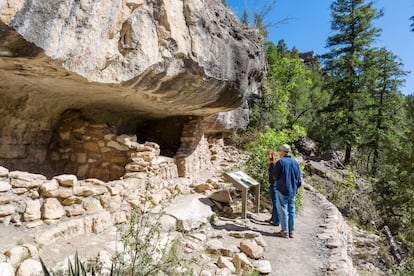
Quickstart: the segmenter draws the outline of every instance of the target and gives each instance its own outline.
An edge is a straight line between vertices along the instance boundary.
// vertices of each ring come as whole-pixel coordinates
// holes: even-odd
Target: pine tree
[[[327,91],[322,89],[323,85],[323,78],[320,66],[319,60],[317,56],[313,56],[312,64],[309,64],[310,67],[305,66],[305,74],[298,84],[296,88],[292,90],[289,102],[290,115],[289,122],[290,126],[297,124],[307,128],[309,136],[315,139],[319,139],[319,132],[321,129],[321,122],[319,119],[319,111],[325,108],[329,100],[329,95]]]
[[[399,91],[399,87],[403,84],[404,80],[401,78],[407,74],[402,68],[403,65],[396,55],[384,48],[379,49],[373,49],[367,52],[365,56],[364,67],[363,66],[365,81],[370,98],[369,113],[365,122],[364,128],[363,143],[360,147],[368,149],[370,158],[365,163],[370,166],[370,170],[372,175],[376,174],[383,159],[383,148],[387,145],[395,145],[398,141],[398,137],[401,133],[403,122],[403,109],[404,98]],[[362,155],[360,159],[364,159]]]
[[[374,27],[372,21],[382,16],[382,11],[378,11],[372,7],[372,2],[365,4],[363,0],[336,0],[331,5],[332,14],[331,29],[337,33],[328,38],[327,42],[327,46],[330,50],[327,54],[323,55],[325,62],[325,67],[329,74],[328,89],[333,92],[330,103],[326,110],[331,116],[333,129],[340,144],[345,147],[345,163],[350,163],[351,157],[352,147],[358,144],[360,131],[359,126],[361,120],[364,120],[364,112],[368,97],[364,90],[364,86],[362,73],[363,59],[364,55],[374,41],[381,34],[381,29]]]
[[[389,226],[394,234],[398,236],[401,241],[403,241],[413,264],[414,264],[414,188],[413,184],[414,182],[414,96],[406,96],[406,113],[407,117],[405,123],[404,135],[400,139],[399,143],[391,145],[387,145],[384,156],[386,165],[381,168],[379,176],[379,181],[375,184],[375,189],[379,197],[378,202],[378,207],[382,214],[384,224]],[[412,268],[407,269],[412,272]]]
[[[242,19],[241,22],[242,20],[242,24],[244,27],[248,27],[249,26],[248,17],[248,13],[246,9],[245,8]]]

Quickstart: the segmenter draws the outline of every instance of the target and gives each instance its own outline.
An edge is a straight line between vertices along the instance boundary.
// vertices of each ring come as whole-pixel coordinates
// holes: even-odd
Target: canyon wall
[[[161,154],[171,157],[183,146],[181,140],[185,125],[193,120],[200,120],[203,126],[211,132],[228,131],[235,128],[245,127],[248,120],[247,99],[259,90],[264,76],[265,63],[264,52],[260,38],[256,31],[243,28],[236,17],[218,0],[162,0],[146,1],[142,0],[100,1],[76,0],[46,1],[2,0],[0,7],[0,164],[12,170],[25,170],[52,176],[65,171],[56,171],[56,150],[71,150],[75,148],[63,146],[56,148],[59,129],[68,112],[78,113],[90,126],[99,126],[114,135],[136,135],[139,142],[154,141],[160,145]]]

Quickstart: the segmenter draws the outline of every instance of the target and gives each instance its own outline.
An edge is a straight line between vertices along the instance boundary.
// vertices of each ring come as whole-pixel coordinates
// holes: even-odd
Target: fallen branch
[[[383,230],[388,240],[389,244],[391,248],[391,252],[397,262],[398,265],[401,265],[403,260],[400,253],[401,252],[399,247],[394,238],[388,226],[384,226]]]

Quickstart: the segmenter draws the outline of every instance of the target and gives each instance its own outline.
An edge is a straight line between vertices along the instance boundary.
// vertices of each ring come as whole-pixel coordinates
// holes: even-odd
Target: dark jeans
[[[277,196],[276,185],[269,185],[269,191],[270,197],[272,201],[272,215],[271,219],[273,223],[273,224],[278,225],[280,224],[277,202]]]

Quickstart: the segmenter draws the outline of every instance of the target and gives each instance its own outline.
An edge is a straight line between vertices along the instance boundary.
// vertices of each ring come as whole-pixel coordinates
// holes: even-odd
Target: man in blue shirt
[[[273,174],[273,178],[276,182],[277,196],[277,207],[282,230],[276,234],[276,236],[286,238],[294,238],[295,203],[295,200],[298,189],[302,184],[300,168],[298,162],[288,154],[291,152],[290,145],[284,144],[279,147],[282,158],[275,164],[272,174]]]

